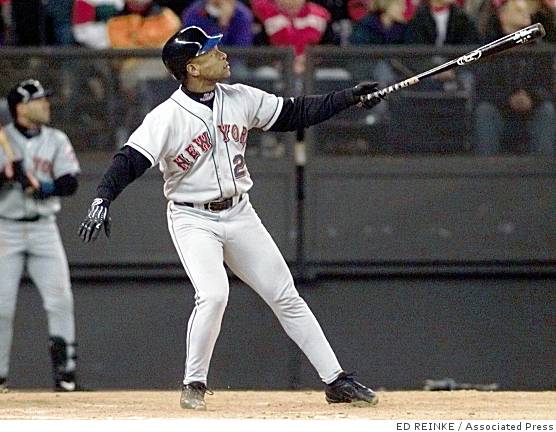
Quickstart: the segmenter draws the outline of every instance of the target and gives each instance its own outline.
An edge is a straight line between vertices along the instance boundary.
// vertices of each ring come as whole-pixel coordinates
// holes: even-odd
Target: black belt
[[[188,206],[188,207],[204,209],[213,212],[217,212],[225,210],[230,208],[234,205],[240,202],[243,198],[243,194],[237,197],[232,197],[222,200],[217,201],[213,201],[206,203],[202,204],[198,204],[185,202],[175,202],[176,205]],[[238,200],[234,203],[234,198]]]

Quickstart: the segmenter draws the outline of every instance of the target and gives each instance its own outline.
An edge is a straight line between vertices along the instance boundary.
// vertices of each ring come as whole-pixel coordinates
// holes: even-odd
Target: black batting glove
[[[110,229],[111,219],[109,215],[109,209],[110,201],[102,198],[95,198],[92,203],[89,209],[86,217],[80,225],[79,236],[83,242],[87,243],[91,241],[95,241],[98,237],[99,233],[103,227],[107,237],[110,237]]]
[[[379,82],[369,81],[365,81],[358,84],[352,89],[352,93],[354,98],[354,102],[360,104],[367,109],[371,109],[381,102],[385,97],[379,96],[375,96],[371,98],[367,98],[366,96],[378,90]]]
[[[14,170],[13,180],[21,184],[22,190],[26,191],[30,190],[32,186],[30,181],[26,174],[25,170],[23,166],[23,160],[18,160],[13,162],[13,172]]]

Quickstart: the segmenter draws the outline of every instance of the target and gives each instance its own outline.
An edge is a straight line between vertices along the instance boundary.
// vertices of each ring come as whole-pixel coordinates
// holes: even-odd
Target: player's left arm
[[[71,174],[66,174],[50,182],[40,182],[38,189],[34,191],[33,196],[36,199],[42,200],[54,196],[70,196],[76,193],[78,186],[78,182],[77,175]]]
[[[274,123],[268,130],[277,132],[294,131],[314,125],[329,119],[340,112],[356,104],[361,104],[368,109],[372,108],[383,100],[379,97],[375,97],[368,101],[361,97],[375,91],[378,87],[378,83],[374,82],[363,82],[351,88],[339,91],[335,91],[325,95],[306,95],[288,99],[284,101],[280,114]]]

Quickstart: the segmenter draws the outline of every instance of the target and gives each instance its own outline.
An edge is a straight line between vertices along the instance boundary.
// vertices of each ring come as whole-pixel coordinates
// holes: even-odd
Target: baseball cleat
[[[8,393],[7,380],[6,378],[0,378],[0,394],[4,393]]]
[[[343,371],[336,380],[326,386],[325,395],[328,403],[349,403],[355,406],[364,407],[372,406],[378,404],[378,397],[375,392],[355,380],[353,374],[347,374]]]
[[[54,391],[57,392],[79,392],[92,391],[89,389],[85,388],[74,382],[61,381],[57,383],[56,383]]]
[[[204,396],[207,391],[205,384],[198,382],[193,382],[183,386],[181,395],[180,400],[180,406],[185,409],[200,410],[206,410],[206,404],[204,398]]]
[[[76,392],[89,391],[85,388],[76,383],[75,375],[72,371],[71,373],[64,373],[61,378],[55,380],[55,384],[54,389],[55,392]]]

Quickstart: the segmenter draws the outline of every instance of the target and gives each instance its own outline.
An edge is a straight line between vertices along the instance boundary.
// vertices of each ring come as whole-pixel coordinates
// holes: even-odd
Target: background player
[[[162,58],[167,68],[182,85],[169,99],[150,112],[122,149],[115,156],[97,189],[97,195],[80,227],[79,236],[86,242],[95,240],[103,226],[108,236],[110,227],[109,205],[128,184],[141,175],[150,167],[158,164],[165,180],[164,192],[168,202],[167,214],[169,230],[178,254],[195,290],[195,306],[189,321],[187,332],[185,373],[180,403],[183,408],[204,409],[208,369],[228,298],[229,285],[224,263],[240,278],[260,295],[274,312],[287,333],[304,352],[326,385],[326,399],[331,403],[340,402],[373,405],[379,400],[373,391],[355,381],[352,375],[344,372],[314,316],[295,288],[292,276],[281,254],[252,207],[247,193],[253,184],[244,157],[248,131],[252,128],[275,131],[293,131],[324,121],[342,110],[360,102],[361,96],[377,89],[377,83],[362,83],[352,88],[322,96],[307,96],[285,99],[242,84],[228,85],[219,82],[230,77],[230,68],[226,54],[216,47],[223,35],[209,36],[199,27],[190,26],[175,34],[163,48]],[[377,104],[381,99],[372,99],[366,104],[369,108]]]
[[[18,287],[25,265],[32,280],[39,290],[48,319],[49,345],[53,368],[55,391],[74,391],[80,389],[75,382],[75,333],[73,299],[67,260],[56,223],[55,214],[61,209],[60,196],[72,195],[78,188],[77,176],[80,167],[69,139],[62,131],[46,126],[50,120],[49,91],[45,90],[39,81],[30,79],[16,85],[7,96],[8,104],[13,121],[4,128],[5,139],[0,151],[0,261],[0,383],[5,392],[9,366],[9,362]]]

